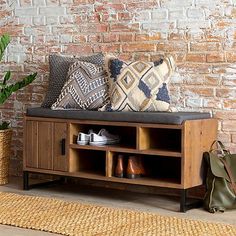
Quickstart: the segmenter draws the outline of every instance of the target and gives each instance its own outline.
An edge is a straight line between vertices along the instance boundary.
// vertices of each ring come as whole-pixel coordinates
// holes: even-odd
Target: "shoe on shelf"
[[[81,132],[78,133],[77,142],[77,144],[82,145],[88,145],[90,141],[90,137],[92,132],[93,134],[93,130],[89,130],[88,134]]]
[[[140,169],[141,176],[146,176],[147,174],[147,169],[146,169],[143,161],[141,157],[141,156],[136,157],[138,158],[138,161]]]
[[[119,154],[117,160],[117,162],[115,170],[115,177],[122,178],[124,177],[124,156],[121,154]]]
[[[116,144],[120,142],[120,137],[118,135],[114,135],[110,133],[105,129],[101,129],[98,134],[95,133],[91,133],[90,136],[90,142],[89,140],[90,145],[99,146],[112,144]]]
[[[140,161],[138,157],[134,156],[130,156],[128,159],[127,172],[126,170],[127,175],[127,178],[132,179],[138,178],[141,177],[143,170],[142,171],[142,166],[140,166]]]

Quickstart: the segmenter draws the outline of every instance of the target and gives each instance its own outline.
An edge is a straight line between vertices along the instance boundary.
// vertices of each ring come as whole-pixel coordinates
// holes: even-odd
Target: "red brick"
[[[234,98],[236,94],[235,89],[219,88],[217,88],[216,91],[216,96],[222,98]]]
[[[1,26],[0,29],[0,35],[2,35],[6,33],[10,35],[11,36],[19,36],[23,34],[23,29],[24,29],[22,25],[14,25],[16,26],[12,25],[14,26]]]
[[[131,34],[125,33],[127,34],[120,34],[119,37],[119,41],[122,42],[132,42],[134,40],[134,36],[135,35]]]
[[[150,61],[150,54],[144,53],[135,53],[134,56],[134,60],[149,61]]]
[[[117,21],[117,14],[110,14],[108,13],[104,14],[104,12],[101,16],[101,21],[104,22],[113,22]]]
[[[224,28],[234,26],[234,22],[233,21],[225,20],[221,20],[223,19],[219,20],[216,24],[216,27],[219,28],[223,29]]]
[[[97,14],[89,15],[87,16],[87,20],[89,23],[93,23],[96,22],[97,23],[101,21],[101,17],[100,14],[96,13]]]
[[[223,120],[222,127],[223,132],[224,131],[228,131],[233,132],[231,131],[236,131],[236,121],[235,120],[231,121],[233,120],[225,120],[224,122]]]
[[[60,53],[61,51],[61,47],[59,46],[52,46],[48,48],[48,50],[49,54],[54,53]]]
[[[236,62],[236,52],[226,52],[227,63],[228,62],[232,62],[232,63]]]
[[[160,40],[161,38],[161,34],[159,33],[157,33],[153,35],[145,34],[136,34],[135,40],[138,41],[149,41]]]
[[[71,44],[67,46],[65,50],[68,53],[72,55],[81,55],[81,54],[85,55],[91,53],[92,53],[92,49],[90,45],[75,45]]]
[[[208,97],[212,97],[214,96],[214,92],[213,88],[204,88],[196,87],[192,88],[188,87],[186,89],[185,87],[185,92],[186,90],[187,94],[190,93],[188,92],[193,93],[200,96]]]
[[[231,99],[233,100],[225,100],[223,103],[223,107],[227,109],[236,109],[236,99]]]
[[[211,75],[206,75],[204,79],[204,84],[209,85],[214,85],[216,86],[220,84],[221,80],[220,76],[216,75],[217,76]]]
[[[75,5],[80,4],[90,4],[88,3],[92,4],[96,1],[94,0],[73,0],[73,2]]]
[[[81,42],[82,43],[87,42],[87,36],[85,35],[77,35],[73,36],[73,42]]]
[[[99,24],[95,23],[93,24],[80,24],[80,31],[83,33],[92,33],[101,32],[99,33],[103,32],[107,32],[108,28],[108,25],[106,24]]]
[[[125,20],[130,20],[134,17],[133,16],[131,13],[127,12],[119,12],[118,15],[118,20],[122,21]]]
[[[124,11],[125,9],[125,8],[124,4],[120,4],[118,3],[116,4],[109,4],[105,5],[110,9],[113,9],[117,11]]]
[[[206,64],[195,63],[191,63],[189,62],[187,63],[179,64],[177,68],[177,71],[183,74],[183,75],[190,74],[207,74],[211,72],[211,66]]]
[[[110,25],[110,30],[114,32],[123,32],[138,31],[139,29],[139,23],[127,24],[115,23]]]
[[[220,74],[227,73],[227,69],[228,69],[230,65],[226,63],[223,64],[222,62],[221,64],[212,66],[212,72],[215,74]]]
[[[98,43],[103,41],[103,39],[102,35],[98,34],[94,34],[96,35],[89,35],[88,38],[88,42]]]
[[[114,33],[109,33],[107,34],[103,34],[103,42],[107,43],[112,42],[117,42],[119,38],[119,35],[118,35]]]
[[[93,48],[94,50],[94,52],[98,52],[109,53],[119,53],[120,51],[120,45],[118,44],[104,44],[102,45],[97,45]]]
[[[173,42],[167,41],[169,42],[161,42],[156,44],[157,46],[157,51],[160,51],[173,52],[171,53],[176,52],[187,52],[188,48],[188,47],[187,43],[186,43],[182,41],[177,41]]]
[[[186,61],[195,62],[206,62],[206,56],[205,54],[201,54],[200,52],[200,54],[196,53],[190,53],[186,55]]]
[[[226,143],[226,142],[229,143],[231,142],[231,138],[229,133],[227,133],[223,132],[225,133],[220,133],[218,134],[218,138],[221,142]],[[234,141],[234,139],[232,138],[233,143]],[[235,137],[236,139],[236,136]]]
[[[222,49],[222,47],[221,43],[217,42],[194,42],[196,43],[191,43],[190,46],[190,50],[193,51],[218,51]]]
[[[216,63],[223,62],[225,61],[225,57],[224,53],[210,53],[208,54],[207,55],[207,62],[212,63]]]
[[[221,31],[217,31],[213,29],[208,29],[210,30],[206,30],[205,33],[205,37],[208,42],[212,41],[213,42],[220,42],[224,36],[224,33]]]
[[[126,7],[128,11],[139,10],[139,9],[143,9],[148,10],[146,9],[151,9],[156,6],[157,6],[157,3],[154,1],[149,2],[145,1],[140,1],[138,2],[130,3],[126,4]]]
[[[185,33],[181,32],[180,34],[179,32],[177,33],[173,32],[169,34],[168,37],[169,40],[185,40],[186,38],[186,37]]]
[[[138,43],[134,44],[126,44],[122,45],[122,48],[124,52],[137,52],[135,51],[142,52],[155,51],[155,44],[149,44],[141,43]]]
[[[203,107],[205,108],[218,109],[222,109],[222,105],[220,99],[214,98],[204,98],[203,103]]]

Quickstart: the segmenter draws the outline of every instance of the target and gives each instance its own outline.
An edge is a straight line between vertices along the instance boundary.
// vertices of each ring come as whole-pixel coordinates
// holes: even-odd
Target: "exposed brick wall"
[[[119,53],[122,59],[135,59],[154,60],[163,55],[172,54],[175,58],[178,65],[177,71],[173,77],[171,87],[173,103],[181,110],[210,111],[219,119],[219,137],[232,151],[236,151],[236,51],[236,7],[233,0],[116,0],[112,1],[74,0],[0,0],[0,34],[7,32],[13,37],[5,58],[5,63],[1,63],[1,73],[9,68],[15,72],[15,79],[30,72],[38,71],[38,78],[33,84],[13,95],[0,110],[0,117],[11,121],[14,128],[14,153],[11,164],[14,175],[20,173],[22,166],[22,118],[27,107],[39,105],[42,101],[47,87],[48,75],[48,54],[53,53],[61,53],[67,55],[84,55],[99,52],[106,52]]]

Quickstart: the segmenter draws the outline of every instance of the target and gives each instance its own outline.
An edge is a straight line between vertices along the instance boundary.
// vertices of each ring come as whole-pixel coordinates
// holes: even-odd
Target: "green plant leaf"
[[[0,105],[4,103],[11,94],[24,87],[31,83],[32,81],[36,79],[37,73],[34,73],[27,76],[23,78],[19,81],[15,83],[8,85],[7,82],[11,77],[11,73],[9,70],[4,76],[2,81],[0,83]],[[1,60],[4,54],[5,50],[10,42],[10,36],[7,34],[3,34],[0,38],[0,60]],[[0,125],[0,130],[8,129],[9,127],[9,123],[7,122],[2,122]]]
[[[0,125],[0,130],[2,130],[9,129],[10,123],[6,122],[2,122]]]
[[[4,77],[3,81],[3,85],[6,85],[6,83],[11,77],[11,72],[9,71],[7,71]]]
[[[10,36],[8,34],[4,34],[0,39],[0,59],[1,61],[4,54],[6,48],[10,42]]]
[[[14,92],[26,86],[36,79],[37,73],[33,73],[35,74],[30,74],[30,75],[24,78],[20,81],[19,81],[14,84],[13,84],[3,87],[2,88],[0,92],[0,104],[3,104],[10,95]]]

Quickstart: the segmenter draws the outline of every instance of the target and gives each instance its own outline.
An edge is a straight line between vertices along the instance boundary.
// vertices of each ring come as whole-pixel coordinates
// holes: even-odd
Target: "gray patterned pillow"
[[[51,107],[53,103],[57,100],[58,96],[59,96],[63,86],[66,82],[67,74],[70,64],[76,61],[83,61],[99,65],[103,65],[104,63],[104,57],[102,53],[98,53],[100,54],[97,54],[85,57],[75,58],[64,57],[59,55],[54,54],[49,56],[49,65],[50,69],[49,84],[48,90],[46,94],[45,98],[41,106],[47,108]]]
[[[70,66],[68,72],[68,80],[65,84],[56,102],[52,105],[51,109],[74,109],[93,110],[97,109],[102,106],[107,102],[108,98],[108,77],[106,72],[103,68],[103,66],[101,66],[86,62],[77,61]]]

